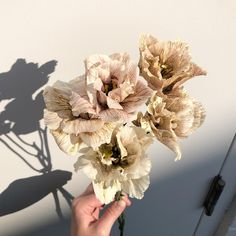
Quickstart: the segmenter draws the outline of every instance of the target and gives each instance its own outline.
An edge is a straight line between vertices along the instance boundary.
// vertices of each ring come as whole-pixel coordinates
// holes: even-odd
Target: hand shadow
[[[55,60],[49,61],[40,66],[36,63],[27,63],[25,59],[17,59],[9,71],[0,74],[0,101],[7,99],[12,99],[0,114],[0,142],[5,145],[8,149],[21,159],[30,168],[43,175],[16,180],[0,195],[0,216],[18,211],[33,204],[41,199],[51,192],[54,198],[56,207],[56,211],[59,217],[63,218],[60,206],[57,190],[61,192],[68,204],[70,204],[73,197],[63,187],[67,181],[71,179],[71,173],[63,170],[52,171],[52,167],[50,150],[48,145],[47,128],[41,128],[40,121],[43,117],[44,104],[41,87],[47,83],[49,79],[49,75],[54,72],[57,63]],[[31,142],[25,140],[22,136],[37,131],[38,139]],[[29,162],[32,158],[37,160],[42,168],[36,168]]]

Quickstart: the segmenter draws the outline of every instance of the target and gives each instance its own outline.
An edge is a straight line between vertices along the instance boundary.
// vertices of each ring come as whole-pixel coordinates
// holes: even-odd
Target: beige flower
[[[104,203],[107,204],[114,200],[115,192],[123,190],[132,197],[140,199],[142,198],[145,191],[149,185],[149,174],[151,166],[151,163],[145,152],[147,148],[151,143],[152,139],[143,129],[136,127],[119,126],[114,130],[110,144],[104,144],[94,150],[92,148],[88,148],[83,151],[84,155],[80,156],[74,166],[76,171],[82,169],[88,177],[92,179],[95,193],[99,200]]]
[[[142,35],[140,39],[139,49],[140,51],[140,57],[139,66],[141,74],[147,81],[150,87],[155,90],[162,92],[162,93],[167,94],[184,83],[186,81],[190,79],[195,76],[206,75],[206,72],[199,67],[191,61],[191,57],[188,49],[188,45],[182,42],[170,42],[172,41],[163,42],[159,41],[153,37],[149,35]]]
[[[140,105],[144,104],[151,95],[151,90],[142,82],[138,80],[139,72],[138,66],[133,62],[131,60],[128,54],[124,53],[125,54],[114,54],[110,56],[102,55],[94,55],[89,57],[85,60],[86,72],[86,80],[88,96],[92,104],[96,104],[96,110],[101,118],[102,120],[110,122],[113,121],[126,122],[132,119],[137,110]]]
[[[101,145],[102,143],[109,142],[115,125],[107,122],[102,121],[96,113],[93,104],[89,100],[86,93],[84,75],[67,83],[58,81],[52,86],[47,86],[44,91],[44,97],[46,108],[44,111],[44,120],[46,125],[48,126],[58,145],[63,151],[71,155],[75,155],[83,144],[94,147]]]
[[[176,160],[179,160],[181,158],[181,154],[180,147],[178,143],[178,139],[187,137],[191,134],[203,123],[205,116],[205,112],[201,104],[192,98],[188,96],[186,92],[182,90],[175,90],[175,93],[168,97],[161,97],[156,94],[152,96],[149,102],[148,106],[147,111],[144,116],[140,112],[137,119],[134,123],[154,135],[161,142],[167,146],[176,153]]]

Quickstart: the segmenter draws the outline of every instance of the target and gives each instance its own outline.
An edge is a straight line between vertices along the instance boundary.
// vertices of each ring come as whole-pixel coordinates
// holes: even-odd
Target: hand
[[[131,205],[131,203],[127,196],[123,196],[121,200],[112,203],[109,207],[99,219],[99,213],[102,208],[103,210],[103,205],[96,197],[91,183],[87,188],[86,191],[77,198],[74,199],[72,205],[72,215],[71,232],[71,236],[109,236],[111,229],[113,225],[117,219],[119,217],[126,207]]]

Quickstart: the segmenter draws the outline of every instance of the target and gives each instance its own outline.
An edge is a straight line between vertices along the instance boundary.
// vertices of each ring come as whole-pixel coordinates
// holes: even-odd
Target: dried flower
[[[132,119],[137,110],[140,105],[144,104],[151,95],[152,91],[142,82],[138,80],[139,72],[138,66],[133,62],[131,60],[128,54],[118,54],[118,53],[110,56],[102,55],[94,55],[89,57],[85,60],[87,93],[91,103],[96,105],[96,110],[101,118],[102,120],[110,122],[113,121],[126,122]]]
[[[76,171],[82,169],[88,177],[92,179],[95,193],[100,201],[106,204],[114,200],[114,197],[117,191],[123,190],[132,197],[140,199],[142,198],[145,191],[149,185],[149,174],[151,166],[151,163],[145,152],[147,148],[151,143],[152,139],[143,129],[136,127],[119,126],[113,131],[111,142],[107,144],[103,144],[95,150],[91,148],[87,148],[83,151],[84,155],[80,156],[74,166]]]
[[[190,79],[195,76],[206,75],[206,72],[199,67],[191,61],[191,57],[188,50],[188,44],[181,42],[170,42],[172,41],[163,42],[159,41],[150,35],[142,35],[140,39],[139,49],[140,51],[140,57],[139,66],[141,74],[147,81],[151,88],[160,92],[167,94],[174,89],[179,87],[186,81]]]
[[[44,91],[44,97],[46,108],[44,111],[44,116],[45,124],[48,126],[58,145],[63,151],[71,155],[76,154],[83,143],[89,146],[96,147],[106,142],[110,142],[111,135],[115,125],[107,122],[102,121],[96,113],[94,106],[89,100],[86,93],[85,80],[84,76],[81,76],[67,83],[58,81],[52,86],[47,86]]]
[[[203,122],[205,117],[205,112],[201,104],[192,98],[188,96],[186,92],[180,89],[176,91],[170,96],[161,97],[156,94],[152,96],[150,100],[147,108],[147,112],[143,115],[139,113],[136,121],[133,123],[140,126],[148,132],[155,136],[161,142],[167,146],[176,153],[176,160],[179,160],[181,158],[181,154],[180,147],[178,143],[178,138],[184,138],[188,136],[194,132]]]

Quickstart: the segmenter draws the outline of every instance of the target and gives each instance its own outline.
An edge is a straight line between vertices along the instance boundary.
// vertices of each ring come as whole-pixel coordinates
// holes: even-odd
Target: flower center
[[[161,71],[160,72],[164,80],[165,79],[169,79],[171,77],[171,73],[172,69],[171,67],[164,64],[161,64],[160,67]]]
[[[109,164],[115,167],[121,166],[122,168],[130,164],[126,157],[121,158],[121,154],[120,149],[116,146],[118,145],[106,144],[102,144],[99,148],[100,152],[102,153],[104,160],[103,164],[104,163],[111,163]]]
[[[109,92],[118,87],[117,84],[118,79],[114,76],[111,76],[111,79],[109,83],[108,84],[104,84],[104,92],[107,96]]]
[[[92,117],[92,114],[86,113],[82,113],[78,116],[83,119],[88,120]]]
[[[169,94],[167,93],[171,92],[172,89],[174,85],[174,83],[173,83],[169,85],[168,86],[163,88],[163,90],[162,90],[164,94]]]

